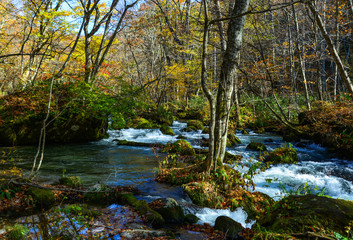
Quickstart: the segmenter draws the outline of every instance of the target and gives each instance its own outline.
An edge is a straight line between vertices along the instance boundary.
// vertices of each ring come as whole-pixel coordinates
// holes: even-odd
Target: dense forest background
[[[166,103],[176,103],[187,106],[198,103],[204,99],[200,84],[201,63],[204,20],[203,1],[163,1],[157,0],[126,3],[117,1],[16,1],[4,0],[0,4],[1,18],[0,32],[1,36],[1,95],[8,94],[54,76],[60,81],[84,81],[96,86],[109,87],[117,96],[127,88],[133,88],[138,92],[142,92],[144,101],[159,106]],[[315,13],[304,3],[291,1],[251,1],[244,36],[243,45],[238,63],[238,94],[240,98],[240,104],[258,99],[271,103],[272,96],[279,95],[286,96],[279,104],[288,110],[289,116],[306,107],[310,109],[311,103],[316,100],[338,101],[351,98],[328,45],[332,43],[338,54],[346,71],[350,74],[352,43],[352,10],[351,1],[308,1],[313,5]],[[228,16],[231,2],[217,1],[209,1],[208,10],[211,19],[225,19],[211,25],[207,59],[208,82],[212,85],[218,82],[221,60],[225,42]],[[331,42],[325,39],[315,19],[317,13]]]

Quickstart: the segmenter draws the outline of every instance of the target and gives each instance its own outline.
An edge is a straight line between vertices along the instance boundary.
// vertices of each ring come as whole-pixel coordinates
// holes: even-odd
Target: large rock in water
[[[345,227],[347,227],[353,219],[353,202],[340,199],[335,199],[313,195],[304,195],[302,196],[290,196],[283,199],[276,204],[270,209],[269,213],[261,218],[258,223],[267,229],[275,232],[294,233],[303,233],[309,231],[320,231],[323,229],[327,232],[336,232],[345,235]]]
[[[269,153],[269,155],[265,157],[264,161],[267,162],[269,162],[273,164],[290,164],[297,163],[298,161],[297,153],[295,149],[290,145],[288,146],[284,146],[276,149]]]
[[[160,198],[153,202],[152,201],[152,205],[157,206],[153,209],[156,211],[165,219],[166,223],[179,224],[183,223],[185,219],[185,217],[184,212],[182,208],[177,202],[177,201],[171,198]]]
[[[92,141],[102,139],[106,133],[108,128],[108,122],[107,118],[97,118],[93,116],[84,116],[77,114],[64,120],[59,118],[53,120],[46,129],[46,143],[72,143]],[[33,145],[38,144],[40,134],[42,126],[42,120],[38,116],[36,117],[30,118],[20,122],[11,123],[7,123],[0,126],[0,144],[5,146],[22,145]]]
[[[243,229],[242,225],[241,224],[226,216],[218,216],[215,223],[215,229],[218,230],[222,231],[227,234],[227,239],[243,239],[239,234]]]

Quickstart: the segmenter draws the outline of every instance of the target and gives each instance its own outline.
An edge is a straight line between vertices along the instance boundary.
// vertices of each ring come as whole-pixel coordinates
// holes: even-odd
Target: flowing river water
[[[42,182],[52,183],[60,178],[64,172],[66,176],[80,176],[84,185],[92,185],[100,182],[112,185],[135,185],[141,192],[140,198],[149,201],[162,197],[172,197],[181,203],[186,212],[194,213],[201,219],[199,223],[206,223],[213,224],[218,215],[226,215],[241,223],[245,227],[251,227],[252,222],[246,223],[247,215],[241,208],[234,212],[227,210],[216,210],[204,208],[189,207],[191,202],[181,188],[155,182],[154,178],[158,162],[158,154],[150,147],[140,147],[117,146],[115,139],[149,143],[166,143],[176,141],[178,135],[183,135],[196,148],[200,148],[201,139],[209,136],[200,132],[182,132],[181,130],[186,127],[186,123],[175,121],[172,127],[177,136],[163,135],[159,129],[126,129],[109,131],[110,137],[100,141],[84,144],[47,146],[45,152],[45,159],[39,174]],[[321,192],[334,198],[340,198],[353,201],[353,162],[337,158],[325,148],[308,141],[304,141],[294,145],[298,153],[299,163],[295,164],[273,165],[265,171],[255,175],[253,180],[256,185],[255,191],[259,191],[267,194],[277,200],[290,191],[296,192],[301,191],[305,187],[306,191]],[[264,143],[269,151],[281,146],[285,143],[282,138],[271,134],[259,134],[251,132],[247,135],[239,133],[235,134],[243,143],[228,148],[229,153],[243,156],[242,162],[232,166],[241,172],[246,173],[251,165],[257,162],[258,152],[245,149],[247,144],[253,141]],[[16,150],[15,157],[20,160],[20,166],[24,169],[30,169],[36,149],[32,147],[21,147]]]

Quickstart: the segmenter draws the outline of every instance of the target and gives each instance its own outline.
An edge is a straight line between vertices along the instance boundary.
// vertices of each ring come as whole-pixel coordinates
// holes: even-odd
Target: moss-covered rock
[[[155,206],[159,206],[154,208],[154,210],[158,212],[164,218],[166,223],[176,224],[180,224],[184,223],[185,219],[184,211],[183,210],[179,204],[174,199],[170,198],[165,198],[167,199],[161,198],[163,199],[158,199],[151,203]]]
[[[132,119],[126,124],[126,128],[144,129],[151,129],[156,127],[158,125],[156,125],[144,118],[140,117]]]
[[[126,193],[124,194],[119,194],[118,198],[120,203],[125,204],[127,204],[131,206],[137,211],[141,214],[145,216],[148,222],[154,227],[160,227],[164,225],[165,221],[163,217],[159,213],[155,211],[150,208],[146,201],[142,200],[137,200],[132,193]]]
[[[239,233],[243,230],[243,228],[241,224],[235,221],[231,218],[226,216],[221,216],[217,217],[214,228],[227,234],[227,239],[233,239],[231,240],[240,239]]]
[[[59,183],[66,186],[75,188],[80,186],[81,185],[81,181],[80,177],[76,176],[71,176],[69,177],[63,177],[59,179]]]
[[[322,229],[330,233],[336,232],[345,235],[345,227],[349,226],[353,218],[353,202],[340,199],[335,199],[313,195],[304,195],[300,196],[290,196],[283,199],[274,205],[267,214],[264,215],[259,221],[260,225],[274,232],[295,233],[300,233],[310,231],[322,231]]]
[[[185,140],[181,139],[171,144],[169,144],[168,143],[167,148],[169,148],[169,152],[173,153],[177,153],[181,155],[193,156],[195,155],[195,151],[193,147],[190,144],[190,143]]]
[[[190,120],[187,122],[187,126],[195,131],[198,130],[203,130],[204,128],[204,126],[202,122],[198,120]]]
[[[31,187],[27,189],[27,194],[33,197],[33,201],[36,207],[42,208],[44,209],[49,208],[54,205],[55,201],[55,197],[52,191],[48,189],[44,189],[32,187]]]
[[[175,134],[172,128],[167,125],[162,125],[160,129],[160,130],[163,134],[168,135],[174,136]]]
[[[19,224],[15,224],[13,227],[8,230],[7,235],[7,239],[10,240],[20,240],[25,239],[29,232],[29,230],[26,226]]]
[[[89,116],[77,114],[77,115],[70,116],[70,118],[61,121],[54,119],[52,123],[46,128],[46,143],[69,143],[84,142],[98,140],[103,138],[108,128],[108,120],[97,118],[93,116]],[[7,146],[20,145],[33,145],[38,143],[42,126],[42,119],[36,118],[30,118],[17,122],[9,122],[0,126],[0,144]]]
[[[276,149],[269,153],[269,155],[265,157],[264,161],[273,164],[290,164],[297,163],[298,161],[297,153],[295,149],[291,146],[290,145],[288,146],[284,146]]]
[[[265,145],[263,143],[255,142],[253,142],[253,141],[249,143],[246,148],[247,149],[258,151],[267,151],[267,149]]]
[[[202,207],[207,207],[214,208],[221,207],[221,204],[224,200],[223,196],[217,192],[216,188],[215,187],[212,183],[208,182],[190,182],[192,183],[185,184],[182,186],[184,190],[188,195],[194,204],[198,205]]]
[[[231,133],[230,132],[227,136],[227,141],[226,146],[229,147],[234,145],[239,144],[241,143],[240,139],[233,134]]]
[[[239,196],[236,197],[231,200],[231,210],[233,211],[240,207],[241,208],[248,214],[248,218],[247,221],[255,220],[257,219],[274,204],[274,200],[269,196],[263,193],[259,192],[254,192],[242,191],[244,192],[239,192]]]
[[[185,217],[185,223],[190,224],[196,224],[200,219],[196,216],[193,214],[186,214]]]

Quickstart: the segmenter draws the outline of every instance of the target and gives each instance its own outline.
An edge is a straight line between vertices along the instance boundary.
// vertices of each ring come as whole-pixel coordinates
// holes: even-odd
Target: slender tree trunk
[[[310,10],[314,16],[320,31],[324,38],[326,43],[328,46],[329,51],[338,68],[341,77],[344,82],[349,93],[353,95],[353,84],[344,66],[331,38],[327,32],[325,28],[322,20],[321,17],[311,2],[310,3],[309,1],[308,6]]]
[[[250,0],[236,0],[231,11],[231,16],[233,16],[228,25],[227,36],[227,45],[224,53],[217,93],[217,98],[215,108],[214,148],[213,157],[214,164],[223,163],[225,154],[228,129],[229,116],[232,106],[232,98],[234,90],[236,76],[236,67],[242,43],[242,38],[246,17],[247,16],[237,17],[235,16],[239,16],[248,10]]]
[[[304,87],[305,92],[305,96],[307,108],[310,112],[311,108],[311,107],[308,89],[308,83],[305,70],[305,63],[303,57],[303,56],[305,53],[305,48],[300,44],[299,37],[300,33],[298,20],[294,4],[292,6],[293,16],[295,24],[296,32],[296,47],[297,49],[301,73],[302,74]],[[302,52],[301,50],[300,48],[302,48]]]

